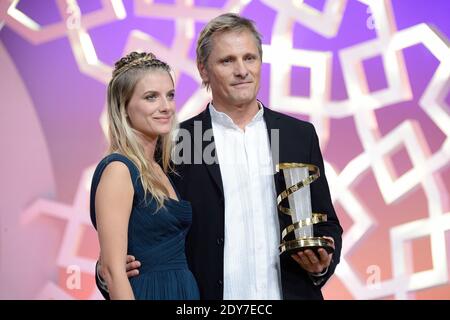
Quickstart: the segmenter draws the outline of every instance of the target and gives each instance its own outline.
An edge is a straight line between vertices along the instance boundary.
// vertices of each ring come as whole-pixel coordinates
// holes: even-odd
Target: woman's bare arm
[[[129,171],[126,165],[121,162],[115,161],[107,165],[104,171],[96,191],[95,206],[97,226],[101,251],[102,271],[112,300],[119,299],[134,299],[134,295],[126,273],[126,260],[128,240],[128,227],[132,206],[134,191]]]

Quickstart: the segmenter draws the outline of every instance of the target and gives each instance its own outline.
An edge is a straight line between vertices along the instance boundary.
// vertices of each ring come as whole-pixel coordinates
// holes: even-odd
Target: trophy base
[[[289,255],[307,250],[312,250],[319,257],[318,249],[322,248],[326,250],[329,254],[334,252],[334,249],[332,245],[332,241],[322,237],[312,237],[310,238],[299,238],[294,240],[284,241],[279,247],[280,251],[280,255],[290,254]]]

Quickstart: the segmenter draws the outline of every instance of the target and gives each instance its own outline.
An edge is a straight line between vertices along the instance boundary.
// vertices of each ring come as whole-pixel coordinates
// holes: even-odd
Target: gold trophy
[[[287,189],[282,192],[277,198],[278,209],[283,213],[291,216],[292,220],[292,224],[288,225],[282,232],[282,240],[279,248],[281,254],[291,254],[309,249],[318,254],[317,249],[324,248],[329,254],[334,251],[332,241],[323,237],[314,237],[313,232],[313,224],[323,222],[327,220],[327,214],[312,213],[310,189],[310,184],[320,177],[320,172],[318,167],[310,164],[294,163],[281,163],[276,166],[276,172],[282,170],[285,180]],[[288,197],[289,208],[282,206],[280,203]],[[295,236],[291,241],[285,238],[293,232]]]

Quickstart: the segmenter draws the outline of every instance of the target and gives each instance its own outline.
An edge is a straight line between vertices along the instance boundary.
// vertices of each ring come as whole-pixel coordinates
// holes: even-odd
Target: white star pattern
[[[57,258],[57,266],[66,270],[71,266],[76,266],[80,272],[94,276],[93,271],[95,267],[96,260],[90,259],[85,257],[81,257],[78,253],[85,228],[92,228],[89,212],[89,202],[90,182],[92,178],[94,167],[89,167],[83,174],[74,200],[72,205],[64,204],[44,199],[39,199],[29,207],[22,215],[22,223],[27,224],[32,223],[33,219],[43,215],[62,220],[66,222],[65,230]],[[65,299],[72,296],[54,283],[49,282],[43,290],[39,293],[37,298],[44,299]],[[101,294],[96,290],[89,295],[94,298],[99,298]],[[81,291],[87,286],[81,284]]]

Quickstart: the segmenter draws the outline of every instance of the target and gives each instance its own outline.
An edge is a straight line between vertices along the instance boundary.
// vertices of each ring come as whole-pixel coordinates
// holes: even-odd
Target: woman
[[[181,200],[167,174],[171,169],[170,155],[172,147],[172,135],[175,124],[174,82],[167,64],[157,59],[153,54],[132,52],[117,62],[108,89],[109,154],[98,164],[93,177],[91,189],[91,219],[98,232],[101,252],[101,271],[106,281],[111,299],[199,299],[198,287],[192,274],[188,268],[185,253],[185,237],[191,223],[192,210],[189,202]],[[127,253],[136,257],[142,264],[139,276],[128,279],[125,268],[126,257]]]

